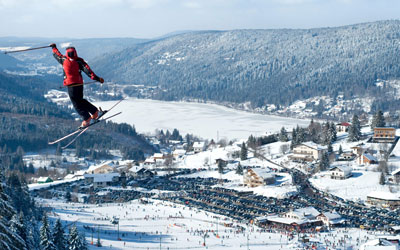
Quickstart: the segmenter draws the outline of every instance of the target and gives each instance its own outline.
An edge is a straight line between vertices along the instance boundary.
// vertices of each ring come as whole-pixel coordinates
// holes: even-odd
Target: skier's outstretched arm
[[[53,55],[57,61],[61,64],[63,64],[64,61],[66,57],[60,53],[61,52],[57,49],[56,44],[52,43],[54,44],[50,44],[50,47],[52,47]]]
[[[89,66],[82,58],[78,58],[79,66],[80,64],[80,69],[93,80],[98,81],[102,83],[104,82],[104,79],[100,77],[99,77],[93,72]]]

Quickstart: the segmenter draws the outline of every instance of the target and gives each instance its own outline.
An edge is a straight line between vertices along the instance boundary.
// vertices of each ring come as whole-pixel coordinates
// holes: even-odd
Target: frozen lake
[[[223,138],[230,139],[247,139],[251,134],[259,136],[268,132],[278,132],[283,126],[290,132],[294,126],[307,126],[310,120],[289,118],[267,115],[256,114],[232,109],[217,105],[211,104],[180,102],[169,102],[145,99],[137,99],[131,98],[124,101],[115,108],[112,113],[122,111],[123,113],[112,120],[121,124],[123,122],[134,125],[137,131],[141,133],[153,133],[156,129],[171,130],[177,128],[183,136],[188,133],[209,139],[219,139]],[[116,101],[108,101],[106,102],[99,102],[95,103],[105,109],[111,107]]]

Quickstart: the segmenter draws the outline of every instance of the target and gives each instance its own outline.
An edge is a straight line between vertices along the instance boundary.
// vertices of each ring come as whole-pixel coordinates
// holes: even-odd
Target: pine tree
[[[246,160],[248,156],[248,150],[244,142],[243,141],[241,148],[240,155],[240,159],[242,160]]]
[[[383,172],[382,171],[379,179],[379,183],[380,185],[384,185],[385,183],[385,177]]]
[[[352,122],[351,126],[349,127],[348,136],[348,141],[352,142],[357,141],[359,141],[361,138],[361,127],[360,122],[357,115],[353,115]]]
[[[224,169],[225,165],[225,162],[223,160],[219,160],[218,163],[218,173],[223,174]]]
[[[82,243],[81,238],[79,234],[75,224],[70,228],[69,235],[69,250],[80,250],[82,246]]]
[[[57,156],[61,156],[62,154],[62,149],[60,143],[57,144],[56,154]]]
[[[338,153],[340,156],[343,152],[342,146],[340,144]]]
[[[327,152],[323,153],[318,165],[319,171],[324,171],[329,168],[329,157]]]
[[[56,247],[52,241],[52,237],[50,227],[48,223],[48,220],[46,215],[44,215],[42,219],[42,225],[40,229],[40,241],[41,249],[46,250],[55,250],[56,248]]]
[[[331,138],[331,142],[335,142],[337,139],[337,133],[335,124],[332,122],[331,121],[329,128],[329,130]]]
[[[67,191],[65,197],[66,201],[69,202],[71,201],[71,195],[70,191]]]
[[[289,139],[288,140],[288,135],[286,130],[285,127],[282,127],[279,135],[279,141],[283,142],[287,142]]]
[[[330,155],[333,151],[332,143],[329,143],[328,146],[327,150]]]
[[[65,233],[61,223],[60,219],[58,219],[55,224],[53,230],[52,237],[54,245],[57,247],[57,250],[65,250],[67,249],[66,245],[66,240],[64,236]]]
[[[237,165],[236,172],[236,174],[243,175],[243,168],[240,163]]]
[[[378,110],[373,116],[373,118],[371,124],[371,128],[373,129],[377,127],[384,127],[385,125],[385,119],[381,110]]]
[[[27,238],[26,226],[25,226],[23,213],[21,212],[18,214],[14,214],[10,222],[11,223],[10,228],[13,233],[15,233],[20,236],[23,241],[26,242]]]

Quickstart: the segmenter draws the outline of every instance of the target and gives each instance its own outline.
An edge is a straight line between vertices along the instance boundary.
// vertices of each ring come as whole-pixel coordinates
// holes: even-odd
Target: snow
[[[398,194],[391,193],[389,192],[375,191],[368,194],[368,197],[380,199],[396,201],[400,201],[400,195]]]
[[[356,201],[361,200],[366,201],[367,197],[371,192],[376,191],[380,191],[389,192],[389,187],[384,185],[380,185],[379,182],[380,172],[376,172],[368,171],[357,170],[352,172],[354,174],[350,178],[343,180],[335,180],[330,178],[329,172],[322,172],[309,179],[312,185],[318,189],[332,194],[338,196],[342,198]]]
[[[167,129],[171,131],[176,128],[183,134],[190,133],[201,137],[210,139],[223,138],[231,139],[238,138],[248,138],[251,134],[259,136],[267,132],[279,132],[284,125],[287,130],[290,130],[298,125],[301,126],[307,126],[309,121],[305,119],[297,119],[267,115],[258,114],[235,110],[218,105],[211,104],[180,102],[170,102],[142,99],[129,98],[120,104],[115,108],[115,112],[123,111],[118,117],[113,118],[114,122],[134,124],[138,132],[145,133],[152,133],[157,129]],[[104,110],[113,105],[115,101],[107,102],[96,102],[96,105],[101,106]]]
[[[232,220],[223,216],[168,202],[149,199],[147,205],[137,200],[126,203],[121,203],[94,205],[73,203],[66,203],[62,200],[35,199],[44,207],[52,207],[53,211],[48,216],[53,220],[60,218],[63,224],[67,229],[75,222],[80,232],[85,232],[86,239],[89,243],[89,249],[99,249],[94,245],[90,245],[92,238],[91,228],[94,229],[93,240],[96,244],[98,231],[103,248],[112,249],[160,249],[160,244],[162,249],[189,249],[193,248],[218,250],[227,249],[246,249],[248,243],[251,250],[303,249],[306,247],[300,243],[297,235],[291,240],[285,233],[261,231],[259,227]],[[337,249],[332,245],[339,246],[341,241],[346,237],[346,246],[357,249],[357,237],[361,239],[361,244],[378,237],[371,232],[355,229],[347,230],[337,229],[330,232],[306,235],[311,241],[319,245],[319,249],[326,249],[327,245],[331,249]],[[121,240],[117,240],[118,225],[111,224],[113,217],[119,219],[119,236]],[[205,240],[206,247],[202,246],[204,233],[208,229],[208,235]],[[238,231],[237,226],[243,227],[244,231]]]
[[[39,189],[46,188],[53,186],[55,186],[61,184],[67,183],[74,182],[78,180],[83,179],[83,177],[78,177],[76,178],[64,180],[59,180],[48,183],[38,184],[39,183],[32,184],[28,184],[28,188],[30,191]]]

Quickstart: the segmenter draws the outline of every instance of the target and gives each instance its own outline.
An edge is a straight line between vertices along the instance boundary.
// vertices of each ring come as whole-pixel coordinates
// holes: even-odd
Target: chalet
[[[343,152],[343,153],[339,155],[338,160],[341,161],[350,161],[354,159],[356,155],[352,152]]]
[[[252,168],[254,169],[248,169],[246,170],[244,175],[243,176],[243,181],[246,186],[251,187],[255,187],[267,185],[275,183],[275,174],[273,173],[268,169]]]
[[[379,205],[383,207],[395,207],[400,206],[400,196],[396,194],[388,192],[382,192],[376,191],[367,195],[367,203],[371,204],[372,205]]]
[[[371,240],[361,245],[359,249],[362,250],[399,250],[399,245],[391,242],[387,240],[383,239],[373,239],[375,240]]]
[[[109,163],[93,166],[92,166],[85,172],[92,174],[101,174],[110,173],[114,171],[114,169],[111,165],[110,166],[111,162],[107,162]]]
[[[185,155],[186,154],[186,150],[182,149],[175,149],[172,153],[172,155],[174,159],[178,159]]]
[[[342,218],[340,214],[339,214],[335,211],[331,212],[324,212],[317,216],[317,219],[321,220],[325,226],[331,227],[340,225],[344,223],[345,221],[346,220]]]
[[[367,153],[364,153],[357,158],[357,163],[360,165],[367,165],[376,164],[378,163],[378,159],[372,155]]]
[[[145,166],[155,166],[156,164],[156,162],[154,158],[152,157],[148,158],[143,162],[144,167]]]
[[[293,154],[289,157],[294,161],[300,161],[302,162],[307,161],[309,162],[321,159],[323,154],[327,151],[327,146],[322,146],[317,144],[313,142],[304,142],[294,147],[293,152]]]
[[[301,208],[293,210],[284,214],[278,215],[271,215],[266,217],[265,223],[268,224],[273,225],[277,227],[289,230],[300,230],[308,228],[320,226],[322,225],[322,221],[317,218],[320,214],[314,207],[304,207],[306,208]]]
[[[37,181],[38,184],[41,184],[53,182],[53,180],[49,177],[39,177]]]
[[[336,125],[336,131],[339,132],[348,132],[349,128],[351,125],[350,123],[346,122],[342,122],[337,124]]]
[[[93,184],[93,187],[96,188],[102,188],[104,187],[116,185],[120,180],[120,174],[118,173],[108,173],[106,174],[86,174],[84,175],[86,184]]]
[[[396,133],[396,129],[392,127],[377,127],[375,128],[374,129],[374,133],[373,138],[372,138],[374,142],[393,142],[395,141]]]
[[[155,175],[153,172],[145,168],[140,168],[139,170],[135,171],[130,170],[131,172],[132,177],[139,179],[142,179],[152,177]]]
[[[362,145],[359,145],[351,147],[352,151],[352,153],[356,155],[358,157],[362,155],[366,150]]]
[[[339,166],[335,166],[329,170],[331,178],[331,179],[342,180],[346,179],[352,176],[352,171],[350,167],[341,165],[337,165]]]
[[[396,170],[391,173],[391,174],[388,178],[388,180],[392,182],[393,183],[400,183],[400,168]]]
[[[203,142],[194,142],[193,147],[194,153],[198,153],[204,151],[205,147],[205,143]]]

